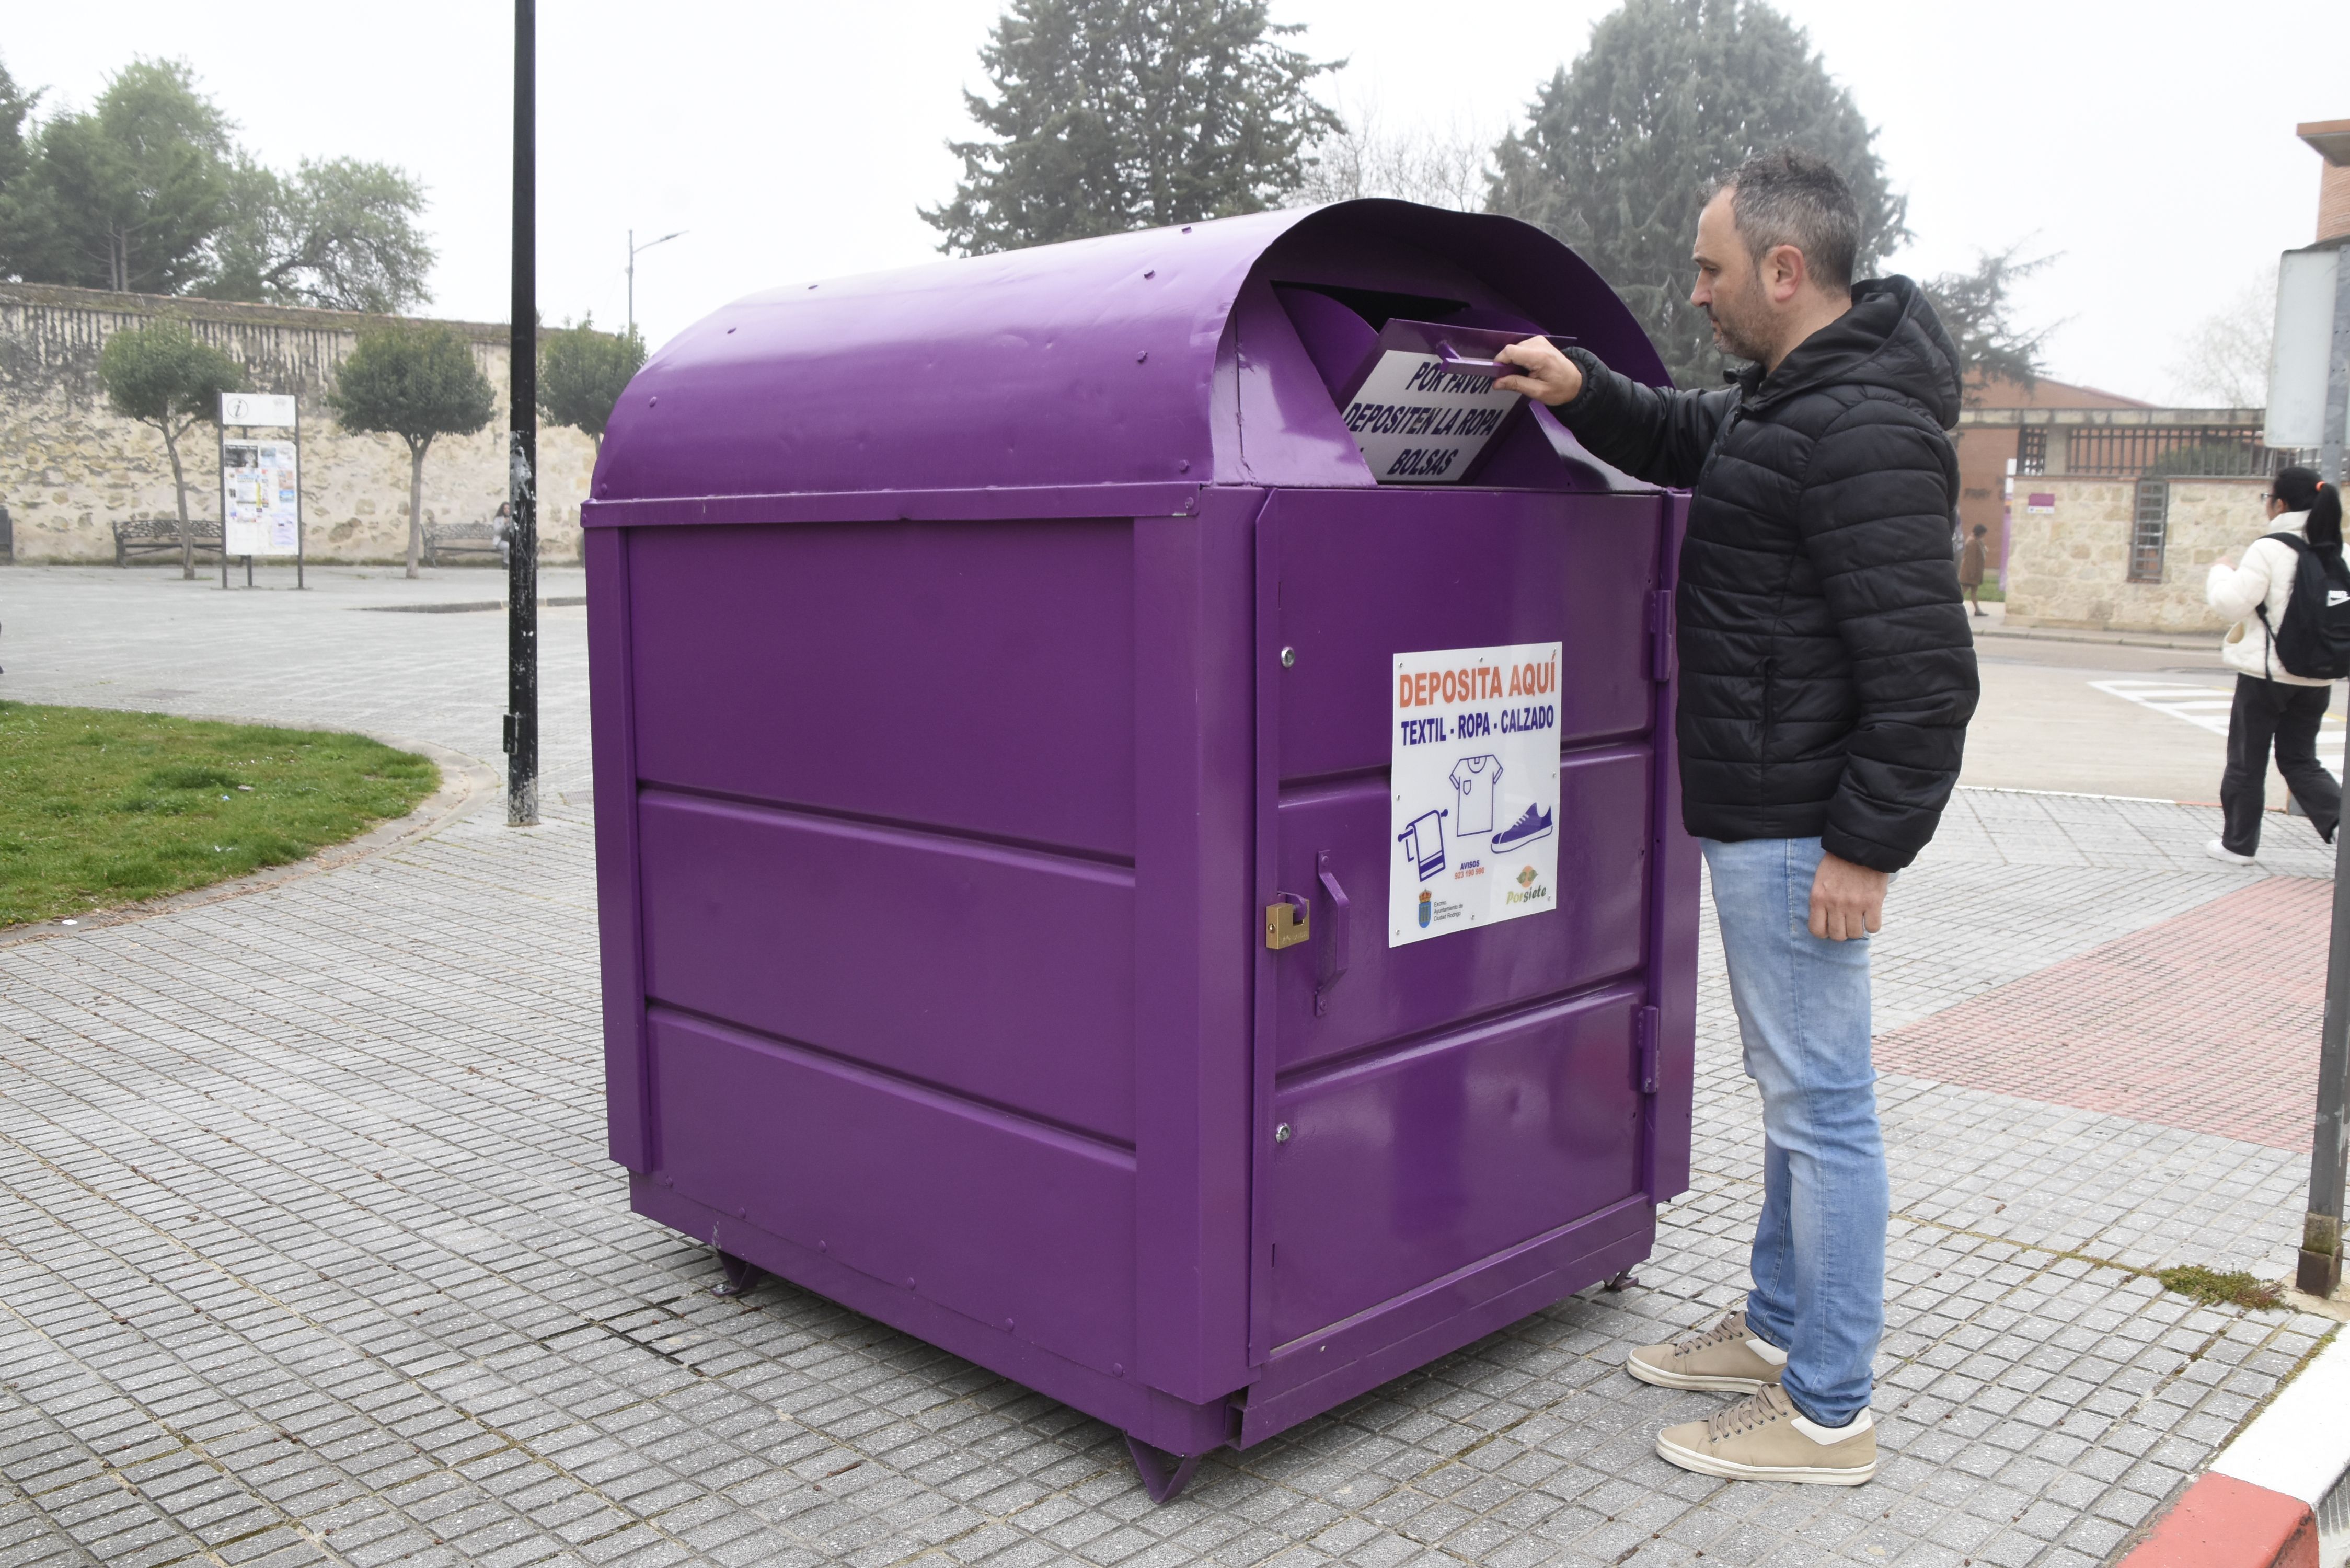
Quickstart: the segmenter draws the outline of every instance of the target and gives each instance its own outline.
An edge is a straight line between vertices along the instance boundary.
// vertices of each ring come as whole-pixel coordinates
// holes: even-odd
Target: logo
[[[1522,888],[1530,888],[1535,880],[1538,872],[1530,865],[1523,868],[1516,879]]]
[[[1430,891],[1424,888],[1420,891],[1417,903],[1419,927],[1425,929],[1430,925],[1432,917],[1432,898]]]

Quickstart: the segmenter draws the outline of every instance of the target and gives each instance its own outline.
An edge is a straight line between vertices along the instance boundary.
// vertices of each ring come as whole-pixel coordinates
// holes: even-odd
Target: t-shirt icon
[[[1459,837],[1490,834],[1493,828],[1497,785],[1503,770],[1497,757],[1488,754],[1461,759],[1451,771],[1450,779],[1461,797],[1453,828]]]
[[[1445,869],[1445,852],[1443,839],[1443,819],[1447,813],[1440,810],[1423,814],[1412,821],[1398,837],[1408,858],[1414,860],[1419,880],[1425,881]]]

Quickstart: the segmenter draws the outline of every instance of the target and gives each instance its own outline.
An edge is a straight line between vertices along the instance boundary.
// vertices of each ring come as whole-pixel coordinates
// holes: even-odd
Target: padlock
[[[1306,900],[1296,895],[1278,894],[1274,901],[1265,906],[1265,944],[1269,949],[1277,950],[1306,942],[1310,937],[1310,913]]]

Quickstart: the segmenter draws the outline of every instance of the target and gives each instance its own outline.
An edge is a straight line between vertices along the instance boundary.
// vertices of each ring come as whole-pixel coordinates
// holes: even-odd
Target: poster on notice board
[[[222,447],[222,477],[225,552],[232,556],[295,556],[299,544],[298,466],[296,444],[291,440],[269,441],[229,440]]]

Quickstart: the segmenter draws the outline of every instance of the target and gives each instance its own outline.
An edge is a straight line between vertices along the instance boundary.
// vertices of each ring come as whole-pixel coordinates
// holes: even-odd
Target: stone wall
[[[300,413],[306,553],[314,561],[388,562],[405,558],[410,468],[406,445],[397,435],[348,433],[336,427],[323,396],[368,317],[353,314],[0,283],[0,503],[11,513],[16,561],[112,561],[115,519],[177,514],[171,465],[160,433],[108,409],[96,369],[105,337],[165,313],[185,319],[197,336],[245,365],[251,390],[294,394]],[[496,393],[498,412],[482,432],[435,439],[423,467],[422,508],[427,521],[485,520],[507,496],[504,418],[508,394],[508,333],[503,324],[450,323],[466,337]],[[539,434],[541,558],[577,559],[579,545],[578,517],[594,462],[594,444],[576,429],[547,428]],[[191,518],[218,519],[216,429],[200,422],[180,440]]]
[[[2134,631],[2219,632],[2227,624],[2205,606],[2204,585],[2210,566],[2223,555],[2238,559],[2245,546],[2267,531],[2262,505],[2269,483],[2263,479],[2172,479],[2161,581],[2127,580],[2137,487],[2134,480],[2054,475],[2017,476],[2007,584],[2007,620],[2012,624]],[[2035,513],[2027,504],[2032,493],[2054,496],[2054,511]]]

